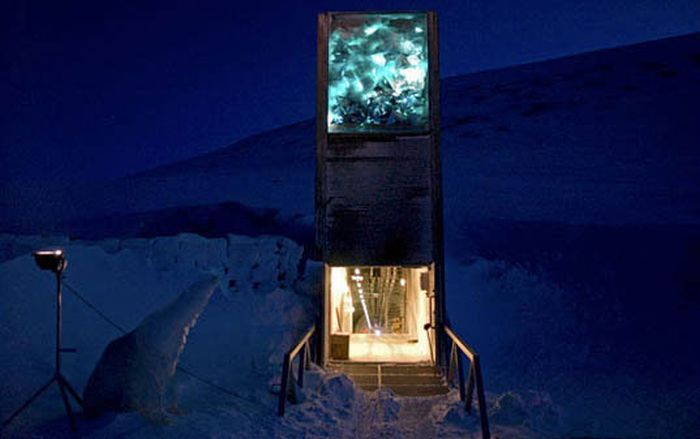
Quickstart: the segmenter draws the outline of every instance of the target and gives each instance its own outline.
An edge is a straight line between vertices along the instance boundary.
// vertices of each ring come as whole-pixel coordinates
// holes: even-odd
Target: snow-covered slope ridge
[[[700,148],[696,148],[700,127],[696,122],[700,107],[700,33],[688,35],[593,52],[554,60],[444,79],[442,85],[442,150],[448,230],[452,225],[449,218],[496,218],[523,221],[608,224],[651,223],[700,223]],[[169,207],[203,205],[235,201],[248,206],[279,209],[286,215],[300,214],[311,217],[313,209],[315,138],[313,121],[309,120],[250,137],[217,151],[118,180],[88,185],[16,183],[2,185],[0,230],[36,233],[38,227],[49,228],[42,218],[84,218],[117,213],[142,212]]]

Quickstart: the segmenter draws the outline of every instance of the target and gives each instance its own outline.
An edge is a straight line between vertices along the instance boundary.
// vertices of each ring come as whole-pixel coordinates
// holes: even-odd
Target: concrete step
[[[437,372],[433,366],[428,364],[367,363],[353,362],[335,362],[328,364],[328,370],[344,373],[354,382],[359,389],[366,391],[374,391],[380,388],[390,388],[397,396],[434,396],[448,393],[449,389],[444,380]]]
[[[436,369],[431,365],[425,365],[419,364],[415,365],[395,364],[387,364],[382,366],[382,373],[387,374],[422,374],[437,375]]]
[[[382,386],[385,387],[389,387],[395,394],[399,396],[420,397],[426,397],[446,394],[449,393],[449,388],[444,384],[438,386]]]
[[[354,381],[357,386],[372,385],[377,386],[379,382],[379,378],[378,375],[361,375],[349,374],[345,373]]]
[[[386,375],[382,374],[382,384],[387,385],[400,385],[404,386],[411,385],[444,385],[442,378],[434,375],[415,375],[411,374],[395,375]]]
[[[347,374],[353,373],[364,374],[376,374],[377,370],[378,363],[363,363],[341,362],[335,362],[329,364],[329,369],[336,371],[343,372]]]

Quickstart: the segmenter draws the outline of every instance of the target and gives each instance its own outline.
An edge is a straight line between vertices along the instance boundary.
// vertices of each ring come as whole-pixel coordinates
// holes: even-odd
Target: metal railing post
[[[469,369],[469,374],[468,378],[466,395],[465,404],[465,409],[467,412],[471,412],[471,408],[472,404],[474,387],[475,382],[474,377],[474,366],[473,361]]]
[[[444,326],[445,336],[451,340],[452,344],[452,349],[450,352],[447,365],[448,369],[446,374],[449,384],[454,385],[453,380],[455,363],[459,375],[460,393],[460,399],[464,402],[466,411],[471,412],[472,405],[474,397],[474,391],[476,389],[482,435],[482,439],[490,439],[490,431],[488,420],[487,406],[479,357],[477,353],[449,328]],[[465,393],[462,362],[462,354],[470,361],[469,374],[467,381],[467,388]],[[455,351],[458,347],[459,352]]]
[[[313,361],[312,354],[312,350],[309,342],[307,340],[306,347],[306,351],[305,349],[306,355],[306,368],[308,371],[310,363]]]
[[[278,403],[278,416],[284,416],[285,410],[285,406],[287,398],[290,372],[290,365],[291,361],[290,357],[290,353],[286,353],[284,357],[283,364],[282,381],[281,379],[280,393]]]
[[[459,353],[457,353],[457,370],[459,381],[459,386],[460,400],[463,401],[465,400],[465,388],[463,368],[463,364],[462,355]]]
[[[306,332],[302,338],[284,355],[282,376],[281,377],[280,391],[278,403],[278,416],[284,416],[286,403],[290,392],[290,380],[293,386],[292,390],[292,402],[298,402],[296,392],[296,384],[303,388],[304,380],[304,374],[311,360],[310,346],[309,341],[316,331],[316,325],[312,325]],[[298,373],[298,377],[295,384],[293,373],[293,361],[299,355]]]
[[[303,387],[304,381],[305,364],[306,356],[307,346],[306,343],[302,349],[301,355],[299,355],[298,374],[298,383],[299,387]]]
[[[490,438],[490,434],[487,413],[487,408],[484,390],[483,387],[483,379],[480,368],[479,357],[475,355],[473,362],[474,373],[476,380],[476,388],[479,407],[480,419],[481,421],[482,437],[486,439]]]
[[[455,359],[456,347],[454,343],[452,343],[449,355],[449,360],[447,363],[447,380],[449,384],[453,384],[454,382],[454,365]]]

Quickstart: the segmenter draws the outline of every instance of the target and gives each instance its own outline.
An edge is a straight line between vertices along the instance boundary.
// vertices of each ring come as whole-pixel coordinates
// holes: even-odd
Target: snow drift
[[[217,277],[196,282],[178,296],[170,305],[148,316],[136,329],[109,343],[90,376],[85,387],[83,399],[83,410],[87,417],[95,417],[106,411],[121,411],[136,410],[154,417],[165,417],[166,404],[175,404],[175,401],[165,402],[166,389],[175,373],[181,354],[184,350],[189,332],[206,306],[218,282]]]

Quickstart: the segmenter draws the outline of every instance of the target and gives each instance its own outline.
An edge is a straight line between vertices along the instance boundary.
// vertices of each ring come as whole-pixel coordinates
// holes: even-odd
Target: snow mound
[[[93,418],[105,411],[124,411],[137,410],[163,416],[165,410],[164,401],[166,389],[175,372],[189,332],[206,306],[218,282],[217,278],[209,278],[195,283],[177,297],[175,301],[163,309],[146,317],[136,329],[113,341],[106,348],[89,378],[84,393],[84,413]]]
[[[530,392],[523,394],[511,391],[500,394],[487,394],[487,409],[492,436],[501,439],[529,439],[561,436],[559,417],[559,408],[553,404],[546,394],[535,392]],[[464,405],[455,392],[442,400],[435,403],[430,414],[436,425],[441,437],[456,437],[480,433],[479,409],[478,404],[474,403],[471,413],[466,412]]]
[[[377,391],[377,399],[379,402],[379,419],[383,422],[390,422],[398,420],[401,406],[391,389],[386,388],[382,388]]]
[[[495,424],[506,426],[526,426],[538,431],[551,432],[556,431],[559,426],[559,415],[558,410],[552,403],[548,396],[539,392],[532,392],[524,396],[518,393],[510,391],[498,396],[490,409],[490,419]]]

